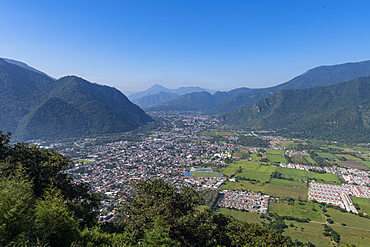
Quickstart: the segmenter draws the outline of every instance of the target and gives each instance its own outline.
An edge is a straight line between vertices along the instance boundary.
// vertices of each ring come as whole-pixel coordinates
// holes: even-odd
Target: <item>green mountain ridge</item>
[[[227,92],[218,92],[212,95],[216,103],[210,107],[207,105],[203,108],[197,107],[197,110],[202,110],[212,114],[222,114],[228,112],[242,109],[250,106],[262,99],[267,98],[284,89],[301,89],[322,86],[326,86],[366,76],[370,76],[370,61],[364,61],[362,62],[348,63],[336,65],[322,66],[311,69],[300,75],[284,83],[268,88],[251,89],[243,88],[237,89]],[[168,101],[149,109],[150,110],[155,110],[159,109],[164,110],[172,110],[175,108],[180,111],[182,106],[185,111],[192,107],[194,103],[188,100],[184,100],[184,97],[179,97],[173,100]]]
[[[288,135],[293,137],[343,141],[360,142],[368,142],[370,138],[370,77],[363,77],[357,79],[325,87],[318,87],[306,89],[287,90],[283,90],[268,98],[262,100],[247,108],[222,115],[220,118],[226,123],[240,125],[255,130],[274,130],[278,134]]]
[[[153,120],[141,109],[115,88],[92,83],[75,76],[68,76],[55,80],[46,75],[23,68],[0,59],[0,84],[3,89],[0,93],[0,125],[2,130],[14,132],[14,140],[47,139],[55,139],[122,132],[135,129]]]

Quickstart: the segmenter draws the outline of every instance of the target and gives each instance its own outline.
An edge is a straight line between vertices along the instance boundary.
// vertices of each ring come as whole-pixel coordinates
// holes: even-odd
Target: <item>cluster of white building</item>
[[[262,213],[266,213],[268,209],[269,199],[270,196],[266,195],[261,195],[261,193],[251,193],[253,192],[223,190],[220,193],[218,204],[219,207],[232,208],[240,210],[244,210]]]
[[[316,183],[311,183],[308,192],[308,198],[311,200],[315,200],[319,202],[329,203],[335,205],[339,206],[344,209],[350,212],[358,213],[349,195],[353,196],[366,198],[370,198],[370,189],[369,187],[353,185],[335,185]]]

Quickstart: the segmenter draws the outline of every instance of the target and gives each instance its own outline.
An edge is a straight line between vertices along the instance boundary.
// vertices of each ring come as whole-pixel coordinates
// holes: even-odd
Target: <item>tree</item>
[[[44,196],[44,200],[38,199],[35,206],[35,233],[36,237],[40,240],[42,244],[53,246],[70,246],[73,242],[77,240],[79,236],[79,232],[78,228],[79,222],[69,210],[64,202],[65,199],[63,197],[60,190],[54,188],[50,188],[45,191]]]
[[[167,183],[159,179],[147,182],[140,182],[135,185],[135,192],[132,198],[122,209],[122,215],[128,215],[122,220],[126,230],[134,235],[136,239],[143,239],[145,230],[152,228],[155,219],[160,216],[169,226],[172,234],[176,235],[181,234],[180,230],[181,222],[188,216],[194,213],[197,205],[201,202],[201,199],[195,191],[187,187],[183,188],[179,191],[172,185]]]
[[[89,187],[84,184],[75,184],[69,176],[63,171],[70,168],[71,160],[66,156],[59,153],[52,149],[41,149],[36,146],[25,143],[19,143],[12,145],[8,145],[10,135],[6,135],[0,134],[0,148],[2,148],[3,158],[0,162],[3,162],[0,167],[0,176],[14,176],[18,170],[22,170],[25,174],[32,182],[33,193],[37,199],[43,195],[45,189],[52,185],[58,188],[66,199],[69,209],[73,211],[77,217],[82,219],[81,225],[93,226],[96,222],[97,211],[101,197],[96,194],[90,193]]]
[[[181,246],[179,242],[173,239],[171,239],[170,234],[170,228],[166,223],[161,217],[158,217],[154,219],[153,226],[151,229],[147,229],[145,232],[144,238],[142,244],[142,246],[149,247],[174,247]]]
[[[0,131],[0,162],[2,162],[6,156],[7,152],[9,149],[9,144],[10,140],[11,132],[7,132],[7,134],[3,134],[1,129]]]
[[[280,234],[278,234],[272,229],[266,228],[256,223],[252,223],[242,222],[237,220],[233,220],[228,226],[228,235],[231,241],[229,246],[251,246],[255,247],[276,246],[289,246],[287,239]]]
[[[22,235],[30,229],[30,221],[32,218],[34,198],[31,186],[32,186],[31,182],[27,180],[20,174],[20,175],[9,177],[0,177],[0,246],[6,246],[11,243],[18,242],[23,237]]]

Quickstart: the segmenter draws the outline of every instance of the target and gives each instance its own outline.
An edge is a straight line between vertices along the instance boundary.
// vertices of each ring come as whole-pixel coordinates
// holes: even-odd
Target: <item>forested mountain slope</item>
[[[17,65],[13,63],[8,63],[0,58],[0,85],[2,89],[0,93],[0,129],[14,133],[14,140],[45,139],[54,139],[121,132],[137,128],[153,120],[140,108],[128,100],[126,96],[116,89],[111,87],[95,84],[75,76],[68,76],[55,80],[46,75]]]
[[[268,98],[262,100],[247,108],[222,115],[220,118],[226,123],[233,124],[256,130],[274,130],[278,133],[298,137],[359,142],[366,142],[370,141],[370,77],[363,77],[357,79],[329,86],[295,90],[283,90]]]

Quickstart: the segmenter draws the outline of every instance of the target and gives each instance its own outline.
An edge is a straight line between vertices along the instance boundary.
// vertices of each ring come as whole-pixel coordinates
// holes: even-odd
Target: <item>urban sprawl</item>
[[[132,194],[132,184],[137,181],[146,181],[158,178],[162,179],[178,187],[187,186],[199,190],[218,190],[228,180],[235,182],[235,178],[229,178],[215,172],[218,168],[222,168],[234,160],[243,160],[231,154],[240,149],[247,149],[253,154],[262,148],[236,144],[237,136],[229,134],[222,136],[226,141],[218,141],[201,133],[207,130],[218,127],[218,122],[207,116],[191,113],[187,114],[178,114],[156,115],[169,120],[164,124],[166,131],[155,131],[146,136],[138,136],[138,141],[119,141],[101,145],[92,145],[96,139],[84,139],[74,142],[73,147],[64,147],[59,150],[75,159],[74,167],[67,171],[79,183],[88,183],[94,191],[103,195],[101,220],[113,219],[114,215],[114,204],[123,200]],[[308,183],[308,199],[326,203],[330,203],[352,212],[357,213],[350,196],[370,198],[370,188],[365,186],[370,185],[369,171],[340,166],[323,167],[289,163],[271,164],[269,165],[295,169],[335,174],[346,182],[341,185],[328,184],[311,181],[301,181]],[[250,191],[220,190],[217,202],[217,206],[264,213],[268,212],[268,206],[271,196]],[[290,157],[295,155],[308,156],[306,152],[290,150],[285,150],[285,155]],[[272,141],[282,140],[278,137],[263,137]],[[284,149],[272,144],[268,149]],[[54,143],[54,147],[63,146]],[[202,176],[196,176],[197,172]]]

